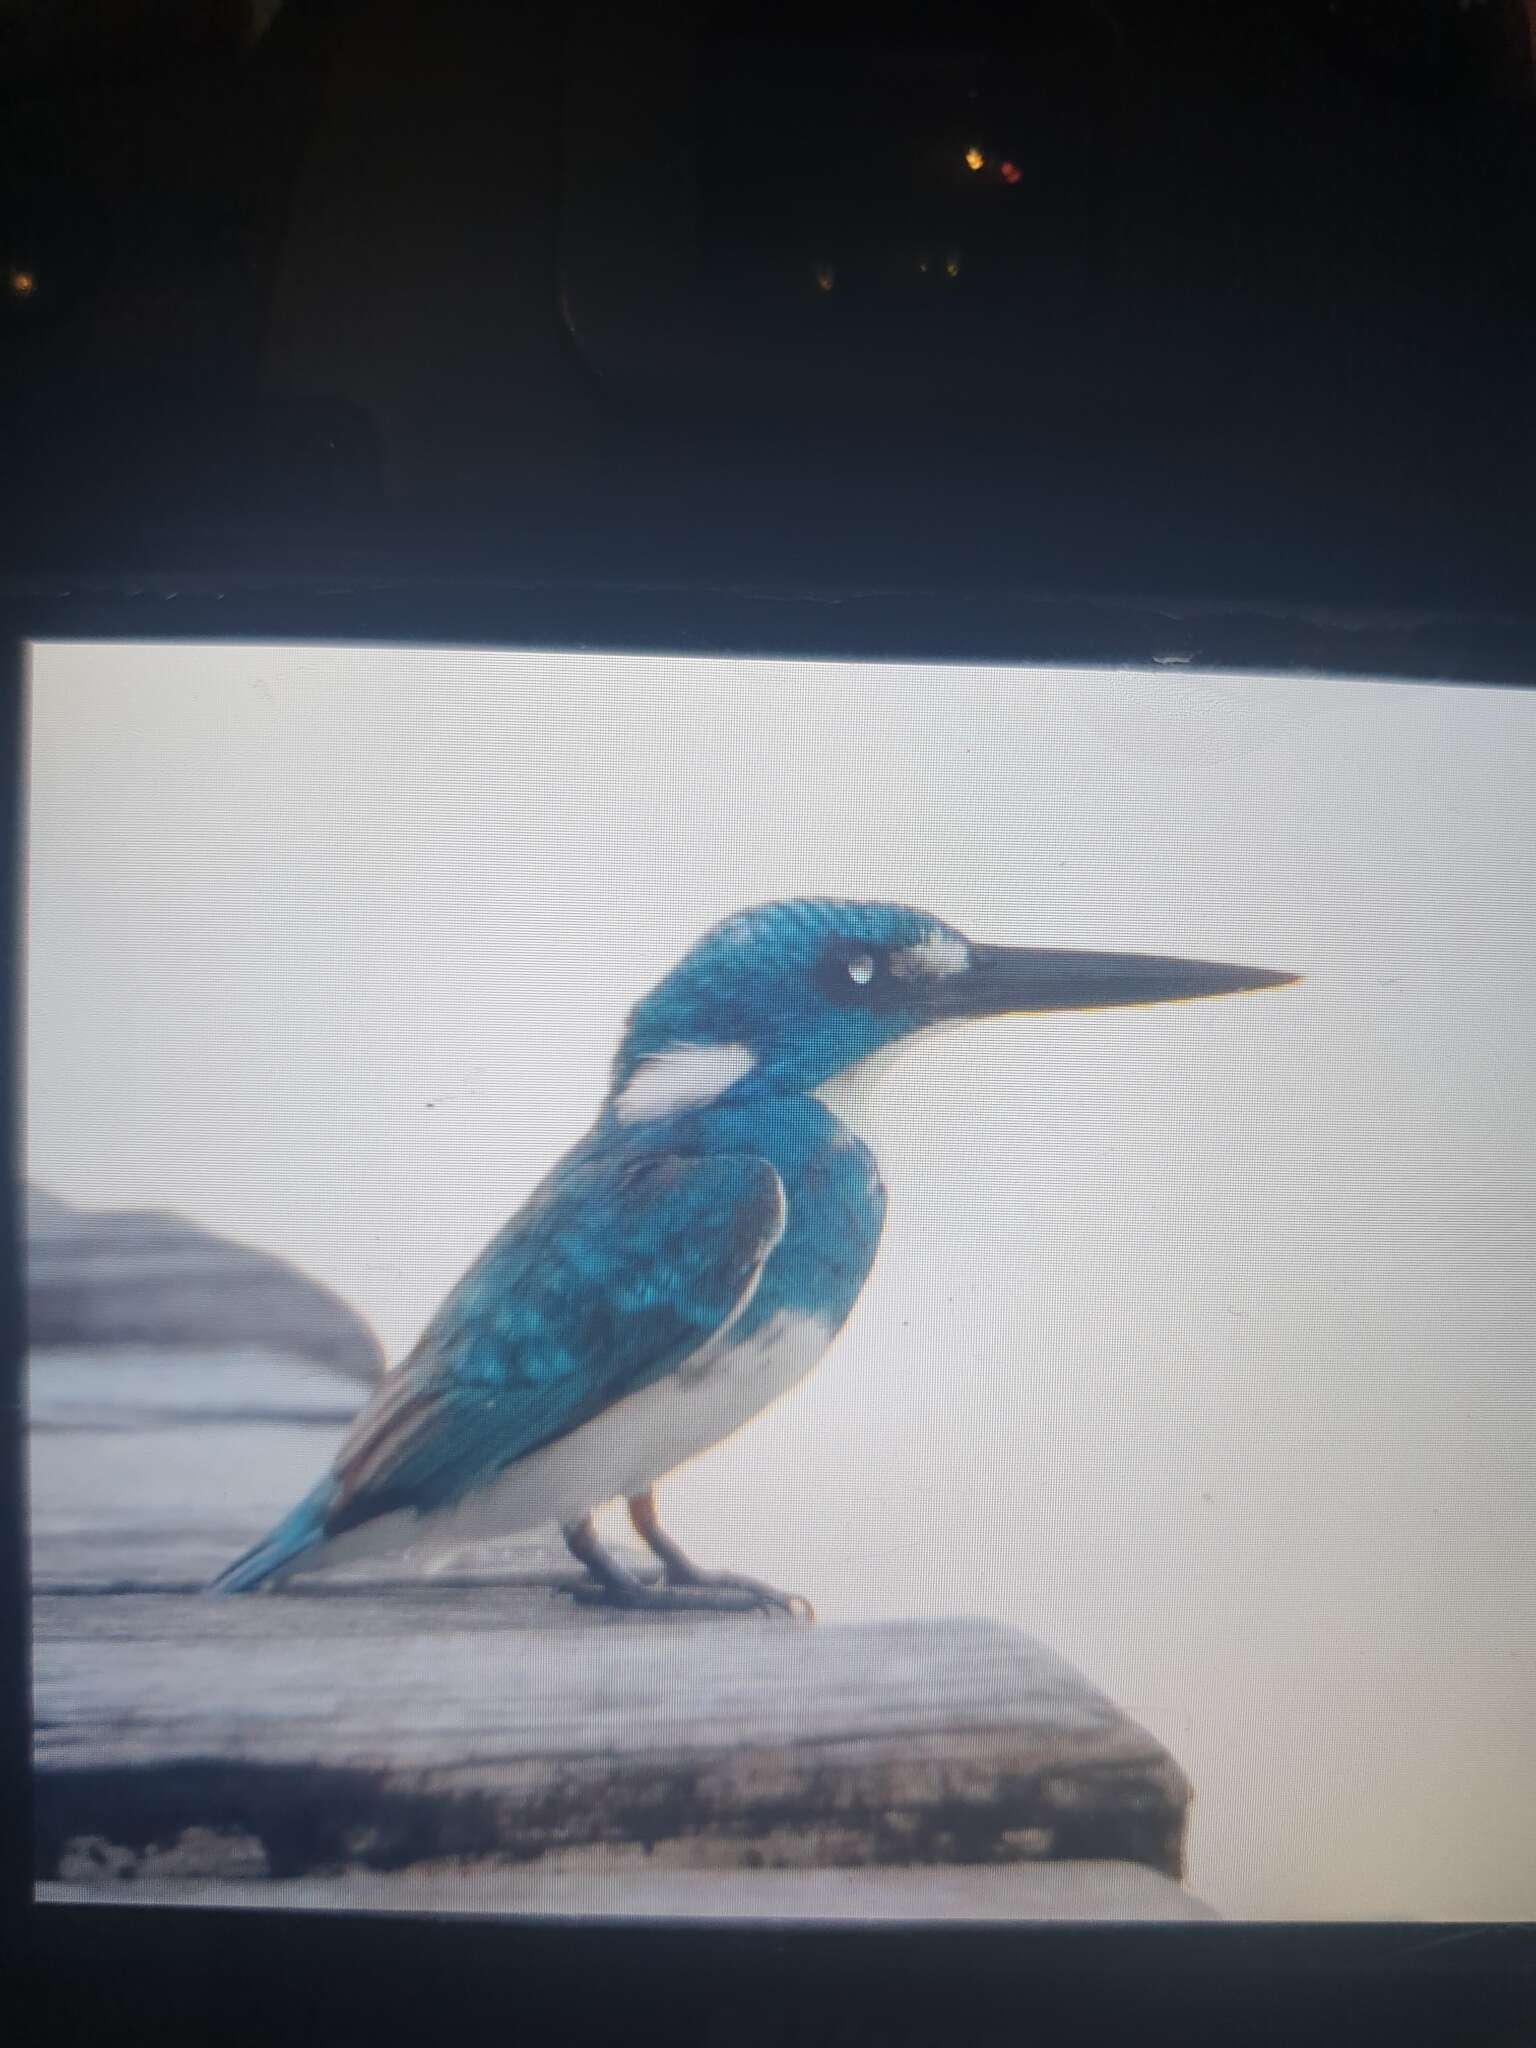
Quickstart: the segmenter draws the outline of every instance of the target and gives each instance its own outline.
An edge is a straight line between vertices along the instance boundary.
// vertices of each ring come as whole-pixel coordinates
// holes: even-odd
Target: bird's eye
[[[859,954],[850,959],[847,964],[847,971],[851,980],[860,986],[867,985],[873,978],[875,967],[874,959],[869,954]]]

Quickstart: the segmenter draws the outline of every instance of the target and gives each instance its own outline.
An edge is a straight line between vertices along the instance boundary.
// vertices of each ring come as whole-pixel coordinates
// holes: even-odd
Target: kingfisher
[[[849,1315],[875,1260],[888,1202],[864,1117],[872,1087],[900,1051],[929,1032],[996,1015],[1150,1004],[1277,987],[1299,979],[1290,973],[1163,956],[979,944],[935,916],[897,903],[802,897],[741,910],[709,929],[628,1016],[597,1119],[480,1254],[357,1417],[328,1471],[284,1520],[213,1582],[215,1591],[248,1592],[345,1559],[558,1525],[584,1571],[583,1594],[624,1608],[772,1612],[808,1619],[810,1603],[748,1577],[698,1567],[660,1525],[654,1490],[659,1479],[734,1433],[815,1367]],[[620,1499],[661,1573],[641,1576],[598,1539],[593,1510]]]

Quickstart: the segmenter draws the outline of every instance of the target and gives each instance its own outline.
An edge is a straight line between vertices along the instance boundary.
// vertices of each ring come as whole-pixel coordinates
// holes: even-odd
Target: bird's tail
[[[325,1519],[334,1495],[334,1482],[327,1477],[261,1540],[226,1568],[212,1583],[209,1590],[216,1593],[245,1593],[279,1583],[301,1560],[326,1542]]]

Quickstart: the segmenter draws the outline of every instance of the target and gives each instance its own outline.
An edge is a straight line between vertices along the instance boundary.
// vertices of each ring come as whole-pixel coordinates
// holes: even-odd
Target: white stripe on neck
[[[615,1112],[623,1123],[655,1119],[717,1099],[752,1069],[756,1059],[750,1049],[740,1044],[672,1046],[640,1063],[614,1101]]]

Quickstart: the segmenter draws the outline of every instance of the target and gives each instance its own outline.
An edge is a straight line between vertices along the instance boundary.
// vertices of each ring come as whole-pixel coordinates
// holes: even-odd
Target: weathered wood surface
[[[354,1865],[386,1869],[449,1857],[529,1859],[559,1850],[639,1842],[670,1861],[776,1866],[1008,1862],[1055,1857],[1121,1858],[1178,1876],[1186,1787],[1176,1767],[1150,1738],[1046,1648],[996,1624],[962,1621],[828,1628],[773,1624],[550,1631],[499,1625],[485,1595],[476,1629],[410,1615],[386,1597],[335,1594],[240,1601],[130,1600],[54,1603],[35,1653],[39,1850],[48,1876],[90,1835],[138,1854],[196,1828],[224,1838],[237,1870],[256,1862],[274,1877]]]
[[[162,1349],[256,1344],[318,1361],[370,1384],[385,1366],[379,1341],[360,1315],[327,1288],[280,1257],[224,1238],[174,1213],[159,1211],[92,1211],[75,1208],[40,1188],[26,1190],[26,1260],[30,1338],[34,1347],[154,1345]]]
[[[80,1594],[201,1592],[221,1569],[276,1521],[323,1471],[367,1391],[306,1359],[247,1347],[154,1351],[142,1348],[57,1349],[32,1354],[28,1376],[32,1580],[37,1591]],[[426,1563],[383,1561],[353,1564],[315,1582],[410,1586],[429,1572],[434,1585],[519,1584],[533,1592],[580,1579],[557,1535],[549,1534],[478,1544]],[[559,1621],[571,1603],[544,1600],[550,1620]]]
[[[212,1599],[200,1588],[307,1487],[328,1459],[363,1391],[310,1363],[243,1348],[167,1354],[50,1351],[33,1356],[31,1383],[38,1878],[148,1899],[159,1886],[354,1905],[418,1900],[436,1909],[696,1913],[709,1909],[768,1915],[1185,1917],[1196,1908],[1177,1887],[1189,1788],[1162,1748],[1043,1645],[985,1620],[810,1628],[750,1617],[620,1617],[573,1601],[576,1573],[554,1534],[472,1547],[449,1559],[352,1565],[268,1598]],[[1072,1880],[1034,1878],[1042,1864],[1072,1867]]]
[[[315,1481],[365,1394],[363,1389],[302,1359],[249,1348],[195,1350],[55,1349],[32,1353],[29,1375],[31,1530],[33,1581],[38,1588],[109,1591],[118,1588],[199,1589]]]

